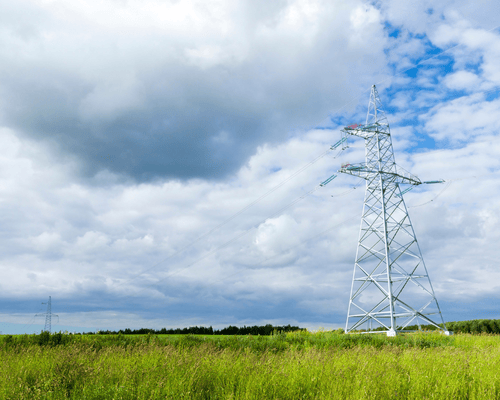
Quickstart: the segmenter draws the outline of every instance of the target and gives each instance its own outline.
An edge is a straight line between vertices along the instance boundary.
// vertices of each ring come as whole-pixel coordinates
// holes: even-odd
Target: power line
[[[415,208],[423,206],[429,204],[434,201],[439,197],[450,187],[453,182],[455,182],[468,179],[476,179],[479,177],[475,176],[470,176],[468,177],[458,178],[450,180],[445,180],[446,186],[436,195],[430,200],[427,201],[421,204],[416,205],[412,206],[408,206],[408,208]],[[484,174],[483,177],[488,175],[489,174]]]
[[[192,263],[141,289],[140,291],[126,297],[133,297],[144,291],[189,268],[206,258],[214,254],[223,248],[228,246],[247,234],[266,220],[273,217],[297,203],[320,188],[321,187],[317,187],[306,194],[299,197],[284,207],[254,226],[253,226],[239,235],[203,256]],[[281,256],[288,251],[301,246],[324,235],[334,229],[358,217],[359,216],[354,216],[334,225],[315,235],[306,239],[294,246],[286,249],[281,252],[280,253],[262,260],[254,265],[261,265],[268,261]],[[441,191],[431,200],[419,205],[413,206],[409,206],[408,208],[420,207],[429,204],[442,194],[451,184],[453,181],[472,178],[475,177],[469,177],[467,178],[461,178],[448,181],[446,187]],[[239,271],[220,279],[203,284],[203,286],[211,286],[230,278],[244,273],[246,271]],[[352,193],[355,188],[360,186],[360,183],[346,192],[338,196],[331,196],[334,197],[339,197],[339,196]]]
[[[448,181],[445,187],[433,198],[432,199],[421,204],[416,205],[412,206],[408,206],[408,208],[415,208],[423,206],[429,204],[435,200],[445,191],[449,188],[452,182],[450,181]]]
[[[30,320],[21,328],[21,332],[22,331],[26,328],[27,329],[34,323],[36,316],[37,315],[33,316],[32,316]]]
[[[159,280],[144,287],[133,295],[129,295],[124,298],[132,297],[154,286],[179,273],[184,271],[198,263],[203,260],[216,253],[220,250],[228,246],[249,233],[254,229],[267,220],[276,216],[299,202],[316,191],[322,187],[318,184],[315,188],[304,194],[298,197],[287,205],[281,208],[272,214],[268,216],[259,222],[223,244],[205,254],[191,263],[182,268],[172,272],[166,276]]]
[[[200,257],[191,263],[178,270],[172,272],[166,276],[144,287],[134,294],[125,296],[125,298],[133,297],[177,274],[186,270],[224,248],[235,242],[242,237],[246,235],[259,226],[264,222],[269,219],[281,214],[288,209],[326,185],[323,183],[318,185],[313,189],[298,197],[288,204],[265,218],[258,223],[247,229],[240,234]],[[336,176],[334,174],[331,178]]]
[[[313,165],[325,156],[331,151],[335,149],[333,145],[330,149],[322,153],[311,161],[300,168],[292,174],[272,188],[252,202],[207,232],[185,246],[175,252],[166,258],[126,280],[114,285],[116,287],[120,286],[135,279],[156,268],[160,265],[176,256],[216,231],[246,211],[250,208],[270,195],[283,186],[302,172]],[[341,150],[335,157],[335,158],[340,154]]]
[[[335,225],[330,227],[323,231],[309,238],[304,240],[298,244],[285,250],[280,253],[262,260],[253,266],[255,266],[263,264],[268,261],[283,255],[286,252],[301,246],[324,235],[334,229],[358,217],[354,216],[347,219]],[[213,285],[240,274],[245,271],[239,271],[223,278],[215,281],[205,283],[204,285],[207,286]]]
[[[252,202],[204,234],[175,252],[173,254],[143,271],[113,286],[118,287],[126,283],[134,280],[157,267],[163,263],[176,256],[200,241],[204,238],[209,236],[213,233],[244,212],[273,193],[302,172],[320,160],[333,150],[340,149],[333,158],[337,158],[345,149],[344,144],[344,139],[340,139],[326,151],[322,153],[311,161],[300,168],[292,174]],[[286,206],[278,212],[282,212],[292,206],[304,197],[318,189],[319,187],[307,193]],[[238,236],[230,241],[231,243],[242,236]],[[218,248],[206,255],[208,256],[219,249]],[[222,245],[224,247],[230,244],[229,242]],[[192,265],[188,265],[187,269]],[[272,218],[272,216],[267,218],[265,219]],[[245,234],[249,231],[245,231]],[[201,259],[195,262],[201,261]]]

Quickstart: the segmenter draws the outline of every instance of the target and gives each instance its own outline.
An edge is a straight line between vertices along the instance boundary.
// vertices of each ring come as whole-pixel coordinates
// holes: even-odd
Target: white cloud
[[[471,72],[462,70],[452,74],[448,74],[445,78],[444,83],[447,87],[453,90],[466,90],[470,91],[476,89],[481,81],[479,77],[475,74]]]
[[[254,242],[260,252],[265,256],[273,256],[282,253],[286,250],[295,246],[299,243],[299,239],[297,236],[297,222],[291,217],[285,214],[276,218],[268,219],[264,223],[260,224],[255,235]]]
[[[429,113],[422,117],[425,121],[425,127],[429,132],[432,137],[440,141],[447,141],[454,143],[468,141],[479,135],[486,135],[497,132],[500,128],[500,123],[496,117],[497,114],[500,110],[500,100],[486,101],[481,93],[468,96],[464,96],[436,106],[431,109]]]

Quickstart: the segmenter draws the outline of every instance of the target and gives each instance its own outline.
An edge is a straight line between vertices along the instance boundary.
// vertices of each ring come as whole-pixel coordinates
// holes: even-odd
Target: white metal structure
[[[398,331],[406,331],[409,325],[431,324],[448,334],[443,318],[428,275],[402,194],[414,186],[401,190],[400,185],[419,185],[423,183],[439,183],[444,181],[421,182],[417,177],[396,166],[388,121],[382,108],[376,87],[373,84],[365,124],[348,126],[342,130],[343,137],[356,136],[365,140],[365,162],[358,164],[343,164],[339,172],[366,179],[366,189],[346,324],[345,332],[362,331],[367,332],[375,330],[386,332],[388,336],[395,336]]]

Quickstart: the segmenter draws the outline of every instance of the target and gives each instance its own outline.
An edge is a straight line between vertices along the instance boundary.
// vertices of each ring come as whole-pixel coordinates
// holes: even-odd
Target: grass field
[[[500,399],[500,336],[486,335],[457,335],[449,337],[436,334],[415,334],[390,338],[380,335],[345,335],[326,332],[310,333],[305,331],[271,336],[201,336],[187,335],[145,336],[109,335],[103,336],[41,335],[0,337],[0,399],[292,399]]]

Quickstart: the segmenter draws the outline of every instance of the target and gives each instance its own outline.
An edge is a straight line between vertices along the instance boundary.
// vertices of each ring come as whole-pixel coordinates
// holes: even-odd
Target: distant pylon
[[[52,316],[53,316],[58,318],[59,316],[51,313],[51,296],[49,296],[49,299],[47,303],[42,302],[42,304],[47,304],[47,312],[43,314],[37,314],[34,316],[45,316],[45,325],[43,330],[48,332],[51,333],[51,322]]]
[[[416,177],[396,165],[388,121],[382,107],[376,87],[373,84],[365,124],[355,124],[342,129],[344,139],[349,135],[364,138],[366,163],[341,165],[340,172],[366,179],[366,189],[346,323],[346,332],[359,331],[381,331],[392,337],[410,325],[430,324],[448,334],[409,216],[402,194],[410,189],[401,190],[400,185],[419,185],[423,183],[437,183],[442,181],[422,182]],[[438,322],[432,319],[434,314]]]

